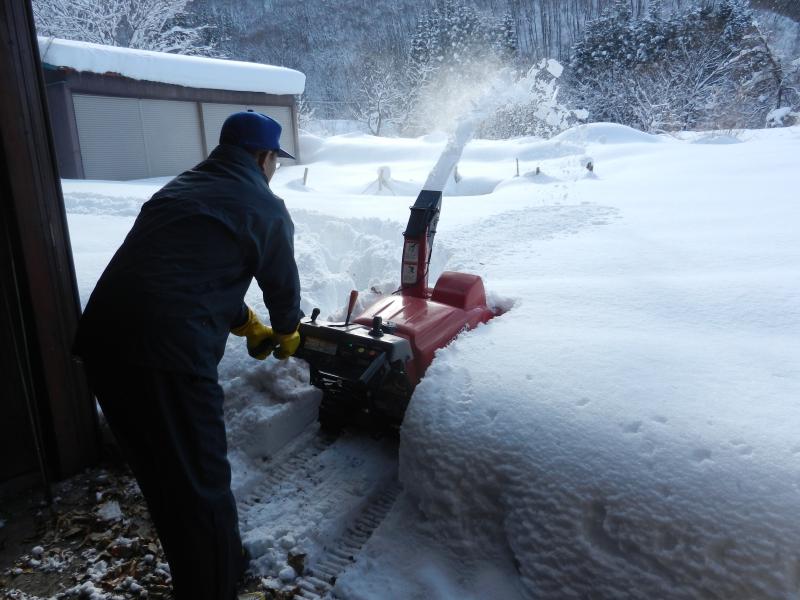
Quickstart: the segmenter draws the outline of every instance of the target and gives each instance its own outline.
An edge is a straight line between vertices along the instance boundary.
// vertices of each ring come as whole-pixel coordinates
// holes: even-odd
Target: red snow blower
[[[399,425],[402,421],[411,395],[433,359],[435,351],[447,345],[460,333],[487,321],[494,316],[486,304],[484,287],[480,276],[445,271],[431,290],[428,286],[428,268],[442,201],[442,191],[422,190],[416,200],[405,231],[401,273],[401,287],[393,294],[379,300],[350,322],[358,293],[351,291],[346,319],[343,324],[318,321],[320,310],[315,307],[310,318],[303,319],[300,325],[301,345],[296,355],[310,364],[310,383],[323,391],[319,420],[323,426],[335,427],[366,420],[373,424]]]

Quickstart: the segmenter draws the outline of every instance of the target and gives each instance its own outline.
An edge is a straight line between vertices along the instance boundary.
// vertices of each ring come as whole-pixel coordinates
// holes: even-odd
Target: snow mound
[[[768,113],[765,120],[767,127],[778,127],[787,125],[791,123],[796,123],[797,118],[800,117],[800,113],[793,112],[791,107],[785,106],[773,110]]]
[[[140,196],[116,196],[94,193],[78,193],[65,191],[63,196],[67,212],[75,214],[100,214],[120,216],[137,216],[147,199]]]
[[[591,123],[574,127],[554,137],[553,141],[566,142],[611,144],[652,143],[662,142],[664,140],[657,136],[645,133],[630,127],[613,123]]]
[[[573,202],[587,197],[603,203],[534,207],[486,216],[479,224],[447,233],[448,269],[477,262],[489,289],[515,297],[513,309],[441,350],[412,398],[402,431],[400,475],[412,502],[425,517],[427,545],[444,544],[452,555],[484,564],[506,560],[517,566],[526,595],[533,598],[698,597],[747,598],[792,597],[800,581],[796,543],[800,528],[793,516],[799,497],[800,450],[793,433],[800,425],[800,413],[786,400],[799,394],[795,334],[800,328],[796,306],[798,241],[791,224],[797,216],[789,165],[798,141],[779,133],[728,148],[659,143],[656,156],[618,147],[591,148],[599,163],[616,167],[605,180],[552,183],[547,189],[569,184]],[[525,177],[498,190],[492,200],[532,193]],[[752,202],[768,186],[772,190],[766,205]],[[370,571],[358,564],[352,572],[369,581]]]
[[[449,197],[486,195],[492,193],[498,184],[498,180],[492,177],[472,176],[459,176],[458,181],[453,177],[449,178],[444,189],[443,194]]]
[[[730,134],[716,132],[714,133],[704,134],[692,140],[692,143],[697,144],[737,144],[741,143],[741,140],[735,136]]]
[[[363,194],[384,196],[389,195],[412,195],[419,192],[419,186],[413,182],[399,181],[392,178],[390,167],[384,165],[378,168],[376,180],[368,184],[362,193]]]
[[[438,136],[417,138],[385,138],[372,136],[361,133],[350,133],[327,138],[324,145],[317,150],[313,157],[315,162],[325,162],[333,164],[384,164],[412,158],[428,162],[432,165],[439,156],[447,140],[441,140]]]
[[[502,145],[486,140],[474,140],[464,149],[463,160],[480,162],[505,160],[512,161],[516,159],[523,161],[539,161],[559,159],[584,153],[586,140],[576,139],[574,144],[572,140],[562,140],[559,136],[548,140],[528,137],[510,141]]]

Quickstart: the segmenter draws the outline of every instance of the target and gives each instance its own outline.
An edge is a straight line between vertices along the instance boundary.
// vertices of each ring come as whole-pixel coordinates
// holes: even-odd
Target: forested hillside
[[[239,58],[271,62],[300,69],[309,76],[307,94],[312,100],[345,101],[350,96],[358,63],[368,58],[394,63],[403,60],[409,51],[417,22],[423,13],[437,5],[437,0],[247,0],[235,2],[227,0],[195,0],[188,7],[200,21],[214,25],[220,52]],[[582,38],[586,24],[614,5],[614,0],[485,0],[465,3],[472,6],[486,19],[510,17],[515,25],[520,61],[529,65],[543,57],[569,62],[574,44]],[[800,52],[797,29],[791,27],[789,17],[800,20],[800,3],[793,0],[755,0],[752,6],[770,10],[759,15],[768,29],[777,30],[787,51]],[[647,14],[649,0],[626,0],[634,19]],[[690,0],[668,0],[661,3],[664,11],[679,10],[690,4]]]
[[[775,109],[785,108],[775,123],[781,124],[800,107],[800,2],[789,0],[261,0],[33,0],[40,33],[109,44],[240,59],[292,67],[307,74],[307,87],[302,102],[304,116],[355,119],[374,134],[416,134],[437,125],[441,116],[457,111],[497,73],[506,70],[516,82],[526,77],[531,83],[528,101],[504,109],[482,128],[483,136],[547,135],[573,123],[580,110],[591,120],[611,120],[649,131],[762,126]],[[567,69],[555,75],[542,59],[554,59]],[[543,112],[544,103],[554,109]]]

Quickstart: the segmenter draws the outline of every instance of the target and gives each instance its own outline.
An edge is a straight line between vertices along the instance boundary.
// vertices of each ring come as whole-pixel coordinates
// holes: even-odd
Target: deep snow
[[[482,274],[492,302],[508,312],[442,349],[413,397],[401,436],[400,470],[404,493],[352,566],[337,582],[336,592],[344,598],[625,597],[800,598],[800,476],[800,367],[800,249],[796,173],[800,128],[742,132],[735,136],[654,137],[617,125],[599,124],[574,128],[551,140],[471,141],[459,162],[460,182],[449,177],[433,255],[432,280],[445,268]],[[447,141],[441,134],[409,141],[350,134],[327,139],[302,138],[310,176],[303,186],[303,166],[279,168],[272,187],[286,200],[297,226],[296,244],[306,312],[318,305],[325,316],[340,315],[351,287],[362,291],[361,306],[398,285],[402,233],[410,205]],[[234,337],[221,364],[236,495],[243,500],[292,448],[311,435],[319,393],[307,386],[302,361],[254,363]],[[285,566],[274,551],[292,543],[312,554],[336,536],[347,516],[371,493],[371,484],[391,470],[381,449],[348,444],[326,448],[317,459],[351,480],[353,460],[364,463],[365,483],[340,494],[336,510],[322,507],[323,495],[313,486],[275,495],[271,522],[242,527],[262,574],[276,577]],[[126,183],[64,181],[64,191],[83,302],[144,201],[166,180]],[[365,194],[377,180],[380,167],[390,167],[392,189],[387,195]],[[262,316],[266,314],[256,286],[246,298]]]

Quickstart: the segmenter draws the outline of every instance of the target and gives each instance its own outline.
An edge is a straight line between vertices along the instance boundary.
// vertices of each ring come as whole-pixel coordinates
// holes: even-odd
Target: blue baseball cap
[[[276,151],[280,157],[294,159],[296,158],[281,148],[279,142],[282,129],[280,124],[273,119],[263,114],[251,111],[244,111],[232,114],[224,122],[221,129],[219,143],[237,145],[251,152]]]

